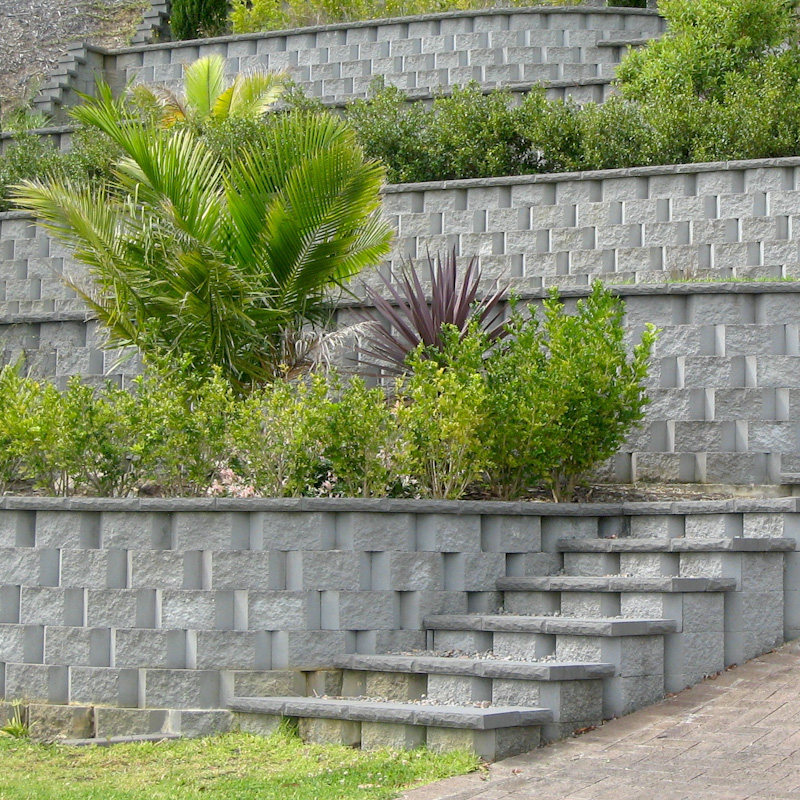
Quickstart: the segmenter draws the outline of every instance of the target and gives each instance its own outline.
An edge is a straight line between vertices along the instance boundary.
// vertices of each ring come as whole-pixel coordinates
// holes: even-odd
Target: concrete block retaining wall
[[[588,540],[615,532],[621,537],[687,536],[701,539],[735,537],[800,539],[800,500],[573,505],[399,501],[73,500],[5,497],[0,502],[0,686],[5,698],[132,707],[218,708],[232,695],[275,692],[273,669],[328,667],[345,653],[369,654],[426,647],[423,617],[491,610],[498,604],[497,581],[505,575],[546,574],[556,571],[558,540],[577,537]],[[752,592],[777,592],[776,610],[785,597],[785,635],[800,636],[800,553],[788,552],[784,586],[767,552],[736,573],[743,602],[727,607],[751,609]],[[762,618],[749,612],[734,620],[727,611],[729,629],[759,641]],[[696,554],[687,570],[719,576],[720,556]],[[780,623],[769,644],[784,634]]]
[[[520,82],[556,81],[561,91],[574,84],[571,94],[580,101],[604,99],[608,84],[628,42],[659,35],[665,24],[655,11],[585,6],[560,8],[547,7],[479,10],[335,25],[181,42],[169,42],[110,50],[80,44],[68,53],[35,100],[37,109],[63,120],[65,108],[79,100],[76,92],[91,92],[97,74],[121,89],[128,81],[141,80],[179,89],[184,65],[200,57],[214,53],[225,57],[230,74],[255,69],[283,71],[311,94],[334,104],[366,95],[372,81],[379,77],[403,89],[423,92],[476,81],[488,88]],[[161,24],[156,17],[148,21],[149,31]],[[143,38],[153,34],[143,29]]]

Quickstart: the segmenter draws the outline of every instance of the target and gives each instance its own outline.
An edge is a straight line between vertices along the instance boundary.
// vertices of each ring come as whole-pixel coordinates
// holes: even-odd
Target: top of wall
[[[420,500],[341,498],[71,498],[0,496],[0,510],[111,512],[286,512],[331,512],[475,515],[590,517],[621,516],[750,513],[800,513],[800,497],[758,498],[742,497],[717,500],[675,500],[638,502],[572,503]]]
[[[570,15],[606,15],[659,17],[657,10],[596,5],[589,0],[578,6],[555,6],[547,5],[528,7],[512,7],[476,9],[399,17],[352,21],[297,28],[263,31],[251,33],[200,39],[161,42],[150,44],[136,44],[123,48],[105,49],[94,46],[88,46],[92,51],[117,54],[136,52],[146,50],[189,48],[233,42],[265,39],[290,35],[298,35],[372,27],[386,27],[438,20],[457,20],[473,18],[563,14]]]

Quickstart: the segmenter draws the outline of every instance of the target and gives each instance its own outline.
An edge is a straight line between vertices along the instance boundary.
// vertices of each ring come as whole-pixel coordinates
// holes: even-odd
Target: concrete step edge
[[[509,661],[496,659],[476,659],[453,657],[417,656],[363,655],[340,655],[332,661],[334,667],[357,671],[457,675],[490,678],[545,681],[580,680],[600,679],[606,677],[613,677],[616,673],[616,666],[610,663],[538,662]]]
[[[300,718],[316,718],[374,722],[483,730],[544,724],[553,720],[553,712],[548,709],[533,707],[498,706],[486,708],[448,705],[438,706],[408,703],[326,698],[271,697],[267,698],[233,698],[228,705],[229,710],[241,713],[276,715]]]
[[[622,636],[659,635],[677,632],[677,621],[664,619],[624,618],[599,618],[514,615],[479,615],[437,615],[424,618],[423,625],[426,629],[437,630],[511,632],[615,637]]]
[[[788,538],[775,538],[737,537],[721,539],[698,539],[679,537],[671,539],[624,538],[587,540],[579,539],[561,539],[556,542],[556,550],[565,553],[623,553],[726,552],[776,552],[791,551],[796,548],[796,540]]]
[[[732,578],[682,577],[675,576],[657,577],[598,576],[565,576],[527,577],[508,577],[499,579],[496,584],[497,589],[503,591],[570,592],[621,593],[678,593],[731,591],[736,589],[736,580]]]

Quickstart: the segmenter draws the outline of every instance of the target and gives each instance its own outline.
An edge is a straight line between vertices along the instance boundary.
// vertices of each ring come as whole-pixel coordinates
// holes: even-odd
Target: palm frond
[[[211,114],[217,100],[225,88],[224,73],[225,61],[221,55],[216,54],[198,59],[186,67],[184,73],[185,102],[200,119],[208,118]]]

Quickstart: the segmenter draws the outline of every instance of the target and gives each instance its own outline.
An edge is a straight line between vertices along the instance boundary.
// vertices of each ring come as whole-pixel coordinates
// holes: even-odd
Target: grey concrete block
[[[162,594],[161,621],[164,628],[193,629],[214,629],[217,625],[218,600],[220,596],[219,592],[198,590],[194,591],[164,590]]]
[[[86,590],[86,624],[90,627],[130,628],[135,627],[156,627],[156,618],[157,614],[155,589],[109,589],[105,590]]]
[[[77,666],[69,668],[69,701],[90,704],[103,704],[124,707],[137,707],[140,703],[140,674],[138,670],[131,669],[86,667]]]
[[[95,738],[102,739],[123,736],[140,736],[158,733],[173,733],[169,711],[164,710],[121,708],[107,707],[100,705],[94,708],[95,728]]]
[[[116,548],[126,550],[168,549],[171,545],[171,523],[169,515],[165,513],[139,511],[135,513],[125,512],[104,511],[101,515],[100,526],[102,543],[105,548]]]
[[[111,642],[111,633],[110,629],[47,626],[44,630],[43,645],[43,663],[56,665],[108,667],[112,665]]]
[[[212,669],[245,670],[270,668],[271,660],[269,633],[262,631],[225,631],[199,630],[193,639],[194,657],[188,665],[201,670]]]
[[[415,525],[414,516],[410,514],[344,512],[336,514],[335,527],[336,546],[341,549],[371,552],[382,551],[413,550],[415,538]]]
[[[295,669],[286,669],[282,670],[252,671],[234,671],[233,676],[233,697],[288,696],[304,696],[306,692],[306,680],[305,673]]]
[[[221,551],[213,553],[211,584],[214,589],[263,590],[277,587],[280,580],[283,564],[270,553],[249,551]]]
[[[185,551],[148,551],[140,552],[134,551],[130,553],[131,570],[130,584],[131,588],[172,589],[180,589],[184,587],[184,565]]]
[[[23,664],[5,663],[5,699],[10,701],[19,700],[30,700],[48,703],[62,704],[69,702],[69,671],[67,667],[30,664]]]
[[[190,512],[183,511],[172,514],[172,529],[175,546],[177,550],[235,550],[249,547],[251,535],[250,528],[250,515],[245,513],[229,512]]]
[[[317,593],[311,592],[250,592],[248,596],[248,621],[250,629],[279,630],[306,630],[319,616],[319,598]]]
[[[169,670],[147,669],[144,675],[144,691],[143,704],[147,707],[158,707],[174,709],[195,709],[218,708],[224,704],[220,673],[215,670]]]
[[[405,725],[401,724],[363,721],[360,726],[360,745],[362,750],[371,750],[385,748],[404,750],[414,749],[426,745],[426,729],[421,726]]]
[[[335,546],[336,532],[336,520],[333,514],[321,512],[285,512],[279,513],[262,512],[252,516],[252,549],[274,550],[330,550]]]
[[[416,549],[420,551],[459,552],[478,552],[481,548],[481,517],[476,515],[419,514],[416,518]]]
[[[94,735],[94,709],[90,706],[49,705],[32,703],[27,706],[27,723],[30,727],[32,736],[38,740],[51,741],[60,739],[89,738]]]
[[[325,551],[306,551],[302,553],[302,589],[316,591],[333,590],[356,591],[361,588],[361,567],[362,561],[361,554],[353,551],[341,550],[329,550]]]
[[[22,587],[20,594],[20,622],[24,624],[47,625],[75,625],[80,626],[84,624],[85,608],[85,595],[83,589],[54,587]]]
[[[216,709],[212,710],[181,710],[177,712],[180,736],[191,738],[207,737],[227,732],[235,729],[234,713],[223,709]]]
[[[36,511],[36,546],[41,547],[66,548],[95,548],[100,547],[100,519],[97,513],[78,511]]]
[[[121,668],[171,668],[178,669],[187,667],[187,653],[186,630],[157,630],[141,628],[119,628],[114,631],[114,666]]]
[[[41,583],[40,566],[44,550],[28,547],[12,547],[0,548],[0,582],[6,584],[36,586]]]

